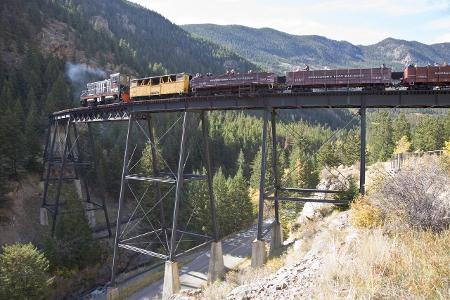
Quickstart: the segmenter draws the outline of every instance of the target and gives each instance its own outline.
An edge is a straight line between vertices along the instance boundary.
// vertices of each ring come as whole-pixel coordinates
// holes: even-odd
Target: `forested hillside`
[[[40,154],[43,133],[49,113],[62,109],[78,105],[77,98],[81,85],[94,78],[99,78],[97,74],[104,76],[107,72],[119,71],[138,76],[176,72],[212,72],[221,73],[230,68],[241,69],[255,69],[254,65],[231,52],[204,40],[195,38],[157,13],[151,11],[122,0],[101,1],[5,0],[0,5],[0,103],[3,113],[0,117],[1,162],[2,166],[1,177],[17,174],[17,163],[30,169],[35,168],[37,159]]]
[[[273,61],[275,67],[287,48],[294,58],[298,51],[306,53],[312,66],[336,60],[336,64],[362,60],[366,52],[379,53],[377,49],[361,49],[348,43],[331,41],[320,37],[311,37],[310,45],[285,44],[290,37],[283,34],[283,39],[278,38],[279,32],[265,30],[271,35],[262,42],[256,33],[251,41],[231,37],[242,45],[249,42],[246,47],[268,47],[254,58],[250,52],[239,54],[252,59],[253,63],[223,47],[192,35],[156,13],[122,0],[3,0],[0,4],[0,141],[0,243],[31,242],[38,247],[18,245],[1,250],[0,263],[18,254],[21,265],[0,273],[0,299],[6,294],[11,299],[39,298],[70,299],[96,284],[103,284],[109,280],[111,247],[107,243],[94,240],[73,185],[65,184],[61,197],[78,210],[74,217],[58,217],[55,238],[49,238],[48,228],[38,225],[41,194],[38,175],[42,170],[42,154],[48,115],[54,111],[78,105],[79,88],[90,80],[102,78],[110,72],[125,72],[134,76],[140,76],[178,72],[222,73],[231,68],[244,71],[259,68],[256,64]],[[262,122],[260,112],[213,112],[209,114],[214,181],[220,235],[225,236],[253,223],[260,175]],[[316,188],[322,169],[355,164],[359,158],[359,132],[357,111],[324,109],[279,112],[277,141],[279,149],[278,166],[283,172],[282,181],[286,186]],[[388,160],[392,153],[441,149],[450,138],[450,114],[434,116],[391,114],[385,111],[368,113],[368,161]],[[110,216],[115,214],[119,190],[126,131],[122,123],[93,124],[99,176],[91,172],[86,175],[92,187],[92,198],[98,197],[98,181],[105,181]],[[183,200],[181,223],[190,225],[194,231],[211,234],[206,181],[198,181],[187,187]],[[167,160],[164,166],[176,171],[179,143],[181,114],[159,114],[154,117],[159,150]],[[198,126],[191,126],[189,138],[189,155],[185,170],[202,174],[204,165],[201,158],[201,132]],[[149,146],[142,136],[132,135],[133,164],[139,172],[148,172],[151,164]],[[10,295],[17,282],[4,275],[16,276],[14,272],[29,267],[21,254],[34,256],[38,263],[33,270],[34,286],[23,286]],[[295,218],[301,206],[289,203],[280,206],[284,224]],[[120,272],[133,263],[126,257],[121,257]],[[156,203],[150,192],[143,201],[150,207]],[[433,51],[446,54],[447,45],[435,45]],[[81,140],[87,140],[85,128],[80,128]],[[268,167],[266,180],[271,182],[273,175]],[[167,201],[167,214],[173,204]],[[344,130],[337,130],[352,120]],[[170,199],[174,198],[173,191],[167,194]],[[356,186],[352,185],[351,193],[356,191]],[[343,56],[333,56],[339,51]],[[282,60],[289,66],[290,60]],[[187,212],[193,212],[189,220]],[[279,49],[269,53],[268,49]]]
[[[186,30],[194,34],[226,47],[255,63],[259,64],[267,69],[280,73],[309,65],[315,68],[324,67],[356,67],[365,66],[374,67],[385,64],[399,70],[404,66],[412,63],[422,65],[437,63],[442,63],[450,61],[450,44],[446,43],[430,45],[389,38],[376,44],[367,46],[355,45],[345,41],[336,41],[320,36],[299,36],[289,34],[268,28],[259,29],[236,25],[193,24],[181,26]]]

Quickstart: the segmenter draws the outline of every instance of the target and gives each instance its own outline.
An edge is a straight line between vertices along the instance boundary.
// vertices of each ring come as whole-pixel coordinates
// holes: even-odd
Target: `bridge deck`
[[[357,108],[361,107],[374,108],[450,108],[450,90],[423,91],[401,90],[393,90],[391,91],[343,91],[276,94],[249,95],[241,96],[233,95],[190,97],[183,97],[137,101],[128,104],[122,103],[96,106],[92,108],[82,107],[56,112],[52,115],[52,119],[65,119],[71,117],[74,122],[116,121],[127,120],[130,113],[168,112],[185,111],[226,110],[259,109],[273,108],[278,109],[317,108]]]

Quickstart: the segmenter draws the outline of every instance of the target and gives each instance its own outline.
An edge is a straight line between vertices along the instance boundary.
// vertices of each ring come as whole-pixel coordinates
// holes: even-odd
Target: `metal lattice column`
[[[48,211],[52,214],[51,234],[54,235],[57,225],[57,221],[58,215],[75,212],[80,210],[62,209],[69,203],[61,201],[62,193],[62,188],[65,183],[79,181],[81,189],[79,195],[82,201],[89,205],[83,208],[84,212],[88,212],[103,209],[105,216],[108,232],[111,233],[106,205],[103,198],[102,204],[97,203],[92,199],[88,184],[83,167],[90,167],[91,163],[87,161],[83,161],[83,155],[79,145],[81,137],[74,122],[70,118],[61,120],[50,120],[48,128],[46,145],[43,157],[44,169],[41,177],[44,182],[44,187],[41,210],[41,225],[48,225]],[[57,142],[58,138],[58,131],[64,137]],[[95,152],[93,152],[92,157],[96,170],[95,159]],[[50,186],[54,186],[53,193],[50,193],[51,189]],[[57,173],[57,176],[51,176]]]
[[[366,150],[366,109],[363,105],[360,109],[360,194],[363,195],[365,194],[365,178]]]

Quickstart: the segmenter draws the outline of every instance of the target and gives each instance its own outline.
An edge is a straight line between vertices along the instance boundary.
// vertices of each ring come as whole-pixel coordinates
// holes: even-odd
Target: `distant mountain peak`
[[[444,43],[432,45],[428,45],[414,41],[408,41],[389,37],[375,44],[366,46],[352,44],[346,41],[336,41],[323,36],[315,35],[293,35],[270,28],[255,28],[238,25],[193,24],[182,26],[185,30],[228,48],[249,60],[262,66],[266,69],[281,73],[306,64],[316,68],[325,67],[331,68],[336,67],[375,67],[384,63],[400,71],[404,66],[412,63],[421,64],[450,61],[450,43]]]

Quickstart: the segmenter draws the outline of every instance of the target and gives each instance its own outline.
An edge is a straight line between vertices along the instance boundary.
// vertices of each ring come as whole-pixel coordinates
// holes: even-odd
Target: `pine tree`
[[[330,142],[329,142],[322,146],[317,155],[317,158],[320,165],[325,165],[331,167],[336,167],[340,165],[341,163],[335,152],[336,151],[334,145],[334,143]]]
[[[74,213],[68,214],[62,214],[58,217],[57,222],[54,239],[50,239],[46,241],[45,252],[47,256],[55,267],[63,267],[76,269],[80,269],[86,266],[94,263],[98,263],[101,255],[97,241],[94,240],[86,218],[83,212],[83,208],[73,187],[67,185],[63,186],[61,195],[66,203],[67,207]]]
[[[23,133],[21,130],[22,125],[16,112],[8,108],[4,113],[4,115],[0,121],[0,141],[2,141],[0,145],[0,151],[5,158],[9,161],[10,167],[10,174],[17,175],[18,160],[22,158],[24,151],[24,140]]]
[[[348,166],[352,165],[360,159],[360,135],[359,130],[355,129],[348,131],[348,132],[340,143],[340,146],[337,151],[340,155],[340,159],[341,159],[343,164]]]
[[[68,87],[66,81],[65,83],[64,74],[60,74],[57,79],[52,86],[50,92],[47,97],[45,106],[46,108],[46,114],[50,114],[56,111],[69,107],[71,102],[71,98],[68,92]]]
[[[304,153],[297,147],[295,147],[292,152],[290,156],[290,162],[291,162],[289,170],[289,180],[293,187],[311,188],[315,188],[319,182],[319,174],[314,161],[312,157],[309,156]]]
[[[34,101],[32,101],[29,108],[28,115],[26,121],[25,134],[24,132],[25,137],[25,141],[27,156],[27,160],[26,167],[29,169],[34,169],[37,163],[36,160],[40,153],[41,149],[39,138],[40,133],[39,128],[39,120],[38,115],[37,108]]]
[[[211,213],[210,212],[210,203],[208,185],[206,180],[198,180],[192,182],[187,185],[188,194],[188,198],[189,204],[194,212],[194,216],[191,222],[192,226],[196,231],[200,231],[207,234],[211,234],[213,233]],[[203,170],[203,173],[206,173],[206,170]]]
[[[380,161],[384,161],[389,158],[392,154],[394,149],[395,144],[393,140],[392,131],[392,122],[387,112],[382,112],[377,114],[376,114],[371,127],[369,131],[369,146],[370,158],[372,162]]]
[[[219,235],[223,237],[232,232],[232,226],[230,226],[230,221],[233,217],[233,216],[230,210],[230,203],[228,197],[228,189],[227,180],[223,173],[220,167],[213,179],[213,184],[214,192],[217,208],[217,217],[219,229]]]
[[[228,198],[230,203],[230,207],[235,217],[229,220],[233,223],[232,227],[234,231],[240,230],[246,226],[250,225],[253,219],[253,206],[249,194],[249,188],[247,184],[243,173],[243,169],[239,168],[237,172],[233,178],[229,179],[228,184]]]
[[[412,142],[414,149],[424,151],[429,151],[441,149],[444,143],[444,127],[442,123],[437,118],[429,116],[424,116],[420,121],[415,127],[413,131],[413,135]]]
[[[408,122],[404,113],[400,113],[400,114],[395,120],[393,124],[393,140],[394,142],[398,142],[402,137],[406,136],[409,141],[411,138],[411,130],[409,122]]]
[[[11,80],[7,79],[3,81],[3,84],[0,95],[0,108],[1,106],[4,110],[5,109],[14,105],[16,96],[14,92],[14,86]]]

